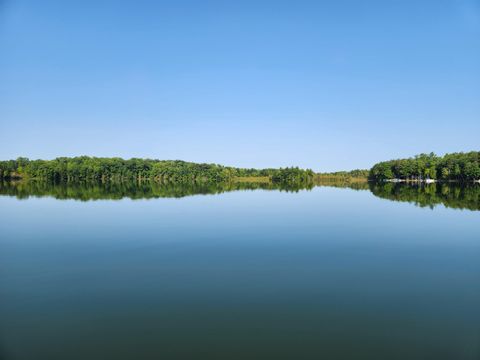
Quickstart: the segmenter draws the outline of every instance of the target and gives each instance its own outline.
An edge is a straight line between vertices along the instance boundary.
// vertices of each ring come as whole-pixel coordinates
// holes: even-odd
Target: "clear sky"
[[[142,157],[219,163],[247,167],[271,167],[295,165],[326,171],[369,167],[377,161],[433,151],[439,153],[480,149],[480,0],[390,0],[368,1],[349,0],[161,1],[96,1],[0,0],[0,160],[25,156],[35,159],[79,155]]]

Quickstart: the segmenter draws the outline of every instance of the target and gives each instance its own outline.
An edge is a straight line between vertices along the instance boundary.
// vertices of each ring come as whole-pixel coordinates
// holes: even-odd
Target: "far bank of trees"
[[[56,182],[95,181],[105,182],[110,181],[136,181],[149,180],[159,182],[187,183],[192,182],[229,182],[237,180],[293,184],[335,182],[364,182],[367,178],[375,182],[395,179],[407,181],[416,181],[433,180],[467,182],[480,180],[480,152],[446,154],[443,158],[433,154],[421,154],[411,158],[386,161],[375,164],[370,170],[358,170],[329,173],[315,173],[311,170],[294,167],[275,169],[271,168],[263,169],[236,168],[214,164],[196,163],[174,160],[139,159],[103,158],[83,156],[70,158],[62,157],[51,160],[31,160],[21,157],[14,160],[0,161],[0,180],[23,179],[38,179]]]
[[[102,158],[82,156],[70,158],[63,157],[52,160],[30,160],[26,158],[19,158],[15,160],[0,161],[0,179],[13,179],[17,178],[38,179],[59,182],[82,181],[113,181],[136,180],[152,180],[160,182],[190,182],[194,181],[213,182],[220,182],[231,181],[237,178],[266,178],[273,182],[280,183],[289,183],[314,181],[314,171],[295,168],[267,169],[250,169],[230,167],[213,164],[192,163],[178,160],[172,161],[133,158],[128,160],[117,158]]]
[[[439,157],[433,153],[427,154],[421,154],[411,158],[386,161],[374,165],[370,171],[370,179],[380,181],[395,179],[404,180],[419,181],[431,179],[432,180],[453,181],[466,182],[480,180],[480,152],[473,152],[464,153],[454,153]]]
[[[343,171],[327,173],[320,173],[316,174],[316,180],[321,183],[324,182],[344,182],[348,183],[353,182],[366,182],[369,176],[369,170],[357,169],[350,171]]]

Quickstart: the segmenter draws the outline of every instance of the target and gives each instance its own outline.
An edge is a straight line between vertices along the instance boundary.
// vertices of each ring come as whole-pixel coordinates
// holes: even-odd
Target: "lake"
[[[479,360],[480,352],[480,186],[377,184],[333,184],[290,188],[259,184],[199,185],[111,184],[55,185],[40,183],[1,183],[0,194],[0,360],[211,359],[382,359]]]

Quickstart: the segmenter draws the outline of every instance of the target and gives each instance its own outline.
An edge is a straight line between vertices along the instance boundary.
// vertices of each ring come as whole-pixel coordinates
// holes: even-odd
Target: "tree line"
[[[77,157],[61,157],[51,160],[31,160],[21,157],[14,160],[0,161],[0,179],[9,180],[18,178],[27,179],[38,179],[57,182],[88,181],[113,181],[152,180],[158,182],[226,182],[238,179],[260,179],[275,183],[317,183],[333,181],[342,181],[347,182],[364,181],[368,178],[373,181],[382,181],[396,179],[407,181],[437,180],[466,182],[480,179],[480,152],[472,152],[464,153],[454,153],[439,157],[433,153],[427,154],[421,154],[411,158],[386,161],[375,164],[370,170],[362,170],[344,171],[332,173],[315,173],[309,169],[301,169],[297,167],[257,169],[251,168],[238,168],[212,164],[187,162],[178,160],[164,160],[132,158],[127,160],[120,158],[104,158],[83,156]]]
[[[320,173],[316,174],[316,178],[317,182],[321,183],[332,182],[343,182],[347,183],[358,182],[365,182],[369,175],[369,170],[356,169],[349,171],[342,171],[326,173]]]
[[[138,180],[152,180],[160,182],[222,182],[229,181],[244,177],[264,177],[276,183],[299,183],[314,180],[315,173],[311,169],[304,170],[297,167],[274,169],[253,169],[229,167],[215,164],[195,163],[176,160],[172,161],[168,160],[144,159],[133,158],[127,160],[120,158],[104,158],[81,156],[79,157],[60,157],[53,160],[31,160],[21,157],[14,160],[0,161],[0,179],[13,179],[17,178],[38,179],[59,182],[84,181],[115,181]]]
[[[427,154],[421,154],[411,158],[386,161],[375,164],[370,171],[369,178],[376,181],[382,181],[396,179],[408,181],[438,180],[445,181],[453,181],[466,182],[475,181],[480,179],[480,152],[471,151],[473,152],[447,154],[441,158],[433,153]]]

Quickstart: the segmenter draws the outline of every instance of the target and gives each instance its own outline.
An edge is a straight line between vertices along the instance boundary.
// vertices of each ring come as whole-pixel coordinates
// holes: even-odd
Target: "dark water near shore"
[[[86,359],[383,359],[480,359],[480,186],[370,184],[282,187],[265,184],[196,185],[104,184],[51,185],[43,183],[2,183],[0,189],[0,360]]]

